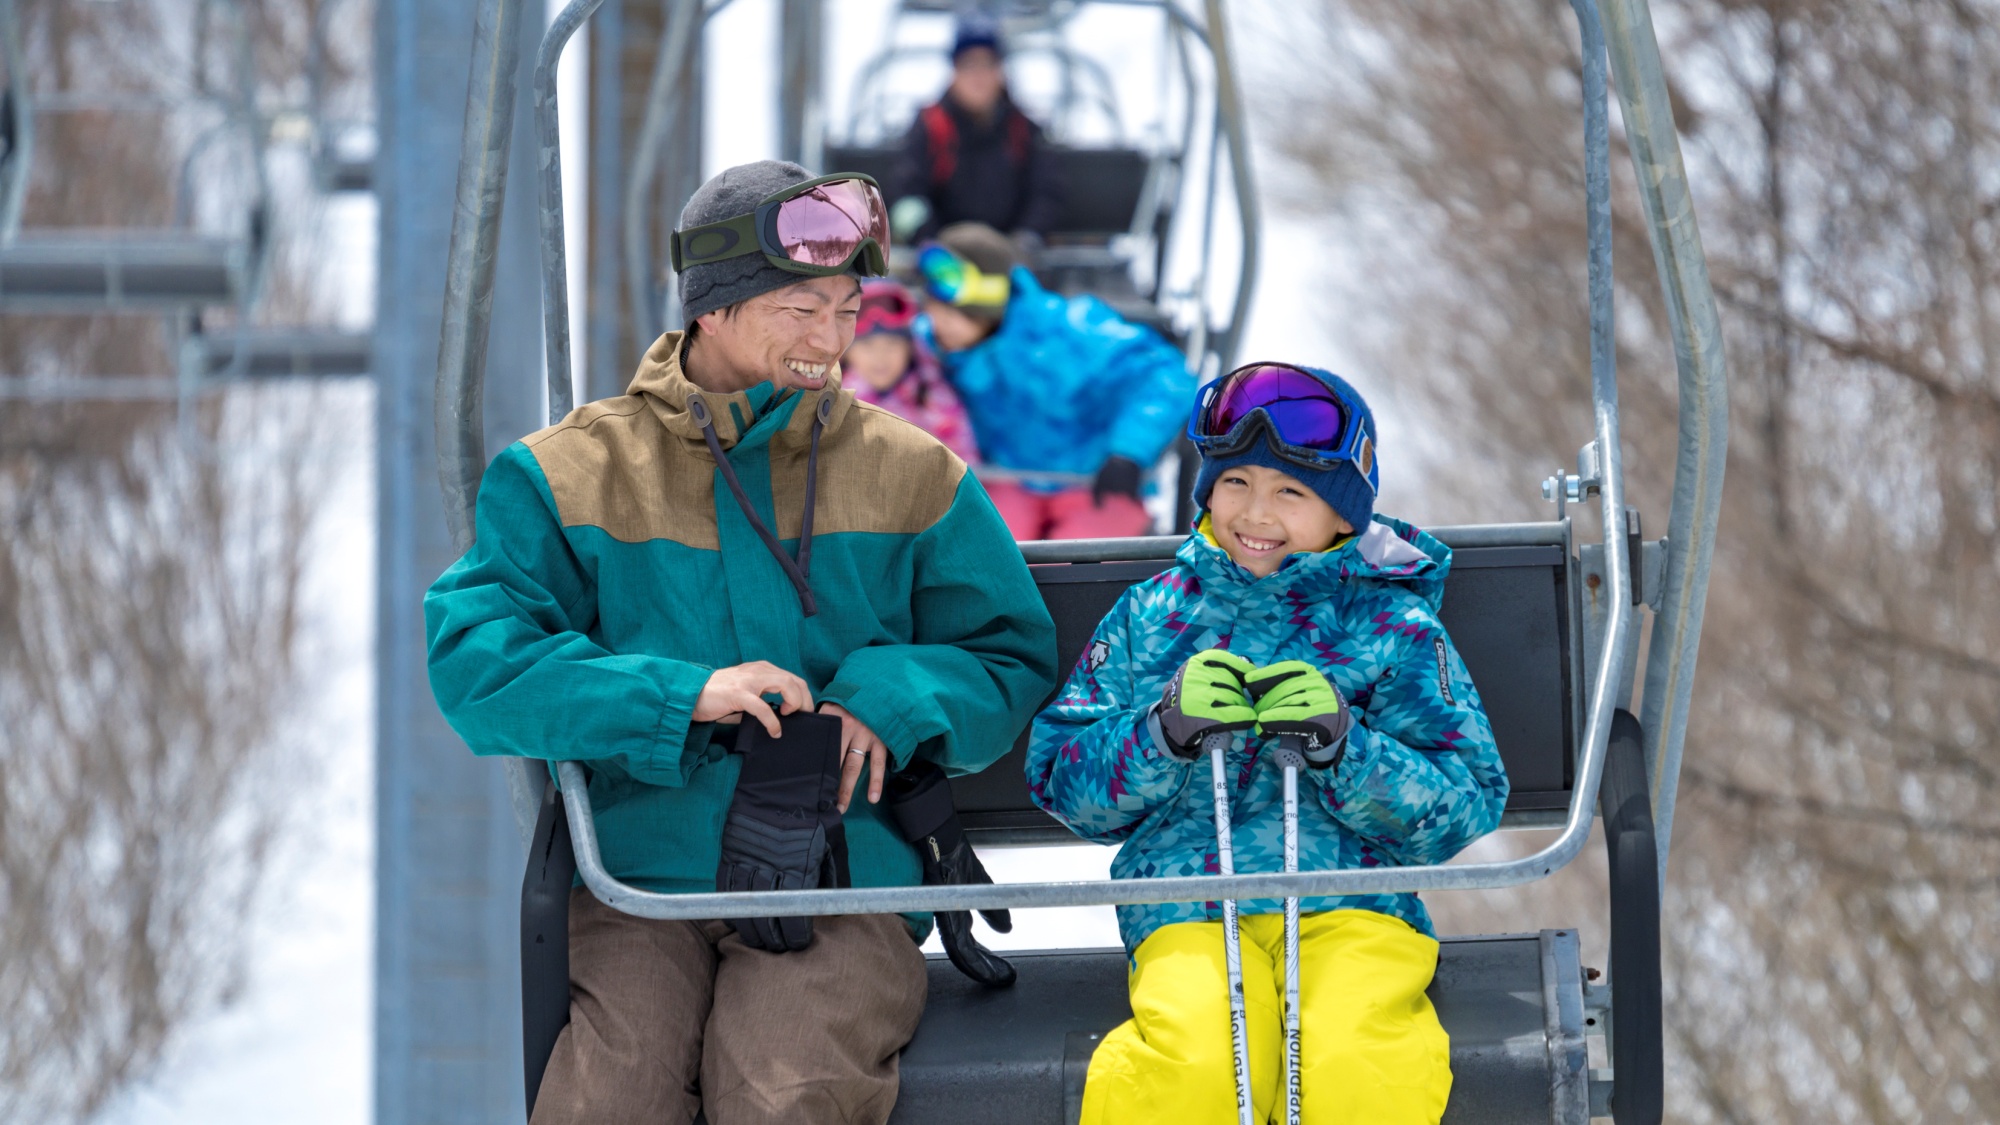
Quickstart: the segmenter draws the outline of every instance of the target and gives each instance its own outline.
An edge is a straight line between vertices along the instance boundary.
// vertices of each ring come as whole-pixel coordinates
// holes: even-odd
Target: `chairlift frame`
[[[1585,723],[1570,801],[1558,838],[1530,856],[1500,862],[1213,877],[664,895],[621,884],[602,865],[582,765],[559,762],[560,802],[569,829],[558,838],[535,839],[536,819],[555,802],[544,763],[519,758],[506,761],[519,826],[544,865],[571,849],[582,880],[603,903],[636,916],[665,919],[978,910],[1495,888],[1544,879],[1576,857],[1603,802],[1614,871],[1653,870],[1642,901],[1622,904],[1652,918],[1651,965],[1658,972],[1657,919],[1726,461],[1728,380],[1719,325],[1647,0],[1602,0],[1603,22],[1594,0],[1571,0],[1582,40],[1591,341],[1592,439],[1579,453],[1578,472],[1550,481],[1551,498],[1599,500],[1602,542],[1584,554],[1603,574],[1605,595],[1582,626],[1593,663],[1586,674]],[[437,445],[447,521],[461,550],[472,543],[474,497],[483,469],[481,391],[500,212],[505,189],[522,0],[484,0],[477,13],[437,374]],[[1635,722],[1620,707],[1636,633],[1635,526],[1624,502],[1613,333],[1607,57],[1618,94],[1651,245],[1666,298],[1679,383],[1679,439],[1668,537],[1657,547],[1660,581],[1648,664],[1642,714]],[[548,28],[535,73],[537,117],[541,127],[543,284],[552,423],[570,411],[568,324],[554,69],[568,38],[602,0],[574,0]],[[1217,116],[1227,121],[1245,233],[1246,282],[1238,294],[1233,325],[1240,325],[1256,260],[1255,206],[1220,0],[1204,0],[1207,34],[1218,68]],[[1026,561],[1105,561],[1130,548],[1108,541],[1093,545],[1023,544]],[[1629,1076],[1646,1084],[1618,1115],[1657,1113],[1659,1069],[1635,1056]],[[1652,1044],[1613,1042],[1616,1054],[1658,1049],[1658,996],[1649,997]],[[1620,964],[1645,957],[1645,934],[1613,942]],[[1613,743],[1640,746],[1640,763],[1624,754],[1607,770]],[[676,15],[696,15],[700,0],[679,0]],[[1648,813],[1652,831],[1629,833]]]
[[[367,335],[325,329],[251,328],[244,323],[260,297],[270,252],[270,186],[265,151],[271,118],[257,109],[249,23],[241,0],[204,0],[198,10],[205,20],[217,6],[233,12],[233,89],[214,90],[203,75],[193,98],[104,98],[58,94],[43,104],[32,96],[21,47],[17,0],[0,0],[0,60],[8,67],[7,111],[14,144],[0,159],[0,310],[10,313],[140,312],[163,315],[175,345],[177,377],[103,376],[70,379],[0,377],[0,399],[174,401],[182,411],[196,398],[229,382],[270,377],[368,375],[371,343]],[[196,134],[175,175],[174,226],[165,229],[19,230],[19,221],[31,171],[37,111],[67,112],[85,109],[172,111],[190,103],[211,105],[223,116]],[[255,186],[244,237],[209,235],[193,231],[194,167],[210,147],[237,130],[246,135]],[[308,63],[309,109],[316,130],[320,128],[324,8],[315,20]],[[234,304],[240,323],[217,333],[203,328],[200,309]]]

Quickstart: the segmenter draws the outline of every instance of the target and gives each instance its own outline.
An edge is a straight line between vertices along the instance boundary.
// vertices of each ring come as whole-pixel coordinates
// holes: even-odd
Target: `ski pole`
[[[1239,1125],[1255,1125],[1250,1082],[1246,1005],[1242,973],[1239,918],[1236,901],[1226,898],[1223,902],[1226,970],[1228,981]],[[1226,731],[1204,736],[1203,747],[1211,759],[1219,874],[1225,878],[1234,875],[1229,790],[1226,773],[1225,756],[1230,737]]]
[[[1299,937],[1300,903],[1298,897],[1287,897],[1284,904],[1284,959],[1285,987],[1284,1042],[1284,1091],[1287,1125],[1299,1125],[1301,1119]],[[1305,767],[1304,736],[1282,733],[1277,739],[1277,758],[1283,769],[1283,860],[1285,874],[1297,873],[1298,868],[1298,780],[1301,768]]]

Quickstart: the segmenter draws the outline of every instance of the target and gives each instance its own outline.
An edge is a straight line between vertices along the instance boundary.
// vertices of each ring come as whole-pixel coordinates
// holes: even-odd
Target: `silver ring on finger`
[[[846,749],[846,753],[852,755],[864,755],[867,753],[866,749],[860,746],[851,746]]]

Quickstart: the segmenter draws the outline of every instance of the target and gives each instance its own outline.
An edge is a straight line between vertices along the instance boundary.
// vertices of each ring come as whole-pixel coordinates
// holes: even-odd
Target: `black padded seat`
[[[1052,240],[1081,238],[1100,239],[1129,231],[1143,194],[1150,161],[1142,151],[1121,148],[1089,149],[1054,146],[1048,149],[1064,188],[1064,208],[1050,233]],[[895,147],[828,145],[821,162],[826,172],[858,172],[871,176],[891,191],[899,150]]]
[[[901,1058],[901,1088],[891,1125],[1069,1125],[1077,1120],[1090,1054],[1103,1034],[1129,1016],[1124,953],[1116,949],[1009,954],[1020,976],[1011,990],[986,990],[963,977],[941,956],[929,960],[930,998],[918,1033]],[[1544,931],[1540,934],[1448,938],[1441,943],[1439,968],[1429,992],[1452,1042],[1454,1093],[1443,1119],[1446,1125],[1549,1125],[1559,1100],[1573,1099],[1587,1081],[1581,970],[1574,931]]]
[[[1454,550],[1453,567],[1447,582],[1441,617],[1479,689],[1512,785],[1505,823],[1514,826],[1546,825],[1568,807],[1578,717],[1571,687],[1576,671],[1569,624],[1573,613],[1565,522],[1492,528],[1428,529]],[[1066,680],[1096,627],[1128,587],[1170,567],[1178,536],[1144,541],[1149,557],[1132,561],[1039,563],[1030,568],[1057,627],[1058,666]],[[1025,788],[1026,731],[1006,756],[983,772],[951,782],[964,825],[980,844],[1048,843],[1074,840],[1070,833],[1032,803]],[[1060,553],[1063,545],[1036,545]]]

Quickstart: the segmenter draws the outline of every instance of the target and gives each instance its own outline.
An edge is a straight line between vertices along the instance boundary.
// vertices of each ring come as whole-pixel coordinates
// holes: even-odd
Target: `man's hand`
[[[843,813],[848,809],[864,762],[868,765],[870,781],[868,799],[871,804],[880,802],[887,772],[888,754],[886,746],[870,728],[838,704],[826,703],[820,707],[821,712],[839,717],[842,724],[841,744],[843,751],[841,780],[836,806]]]
[[[766,661],[753,661],[713,671],[696,701],[692,716],[695,721],[725,721],[729,715],[739,714],[751,717],[761,723],[773,738],[783,734],[777,715],[810,709],[813,703],[810,688],[800,677]],[[762,698],[766,694],[780,695],[782,702],[777,712]]]

